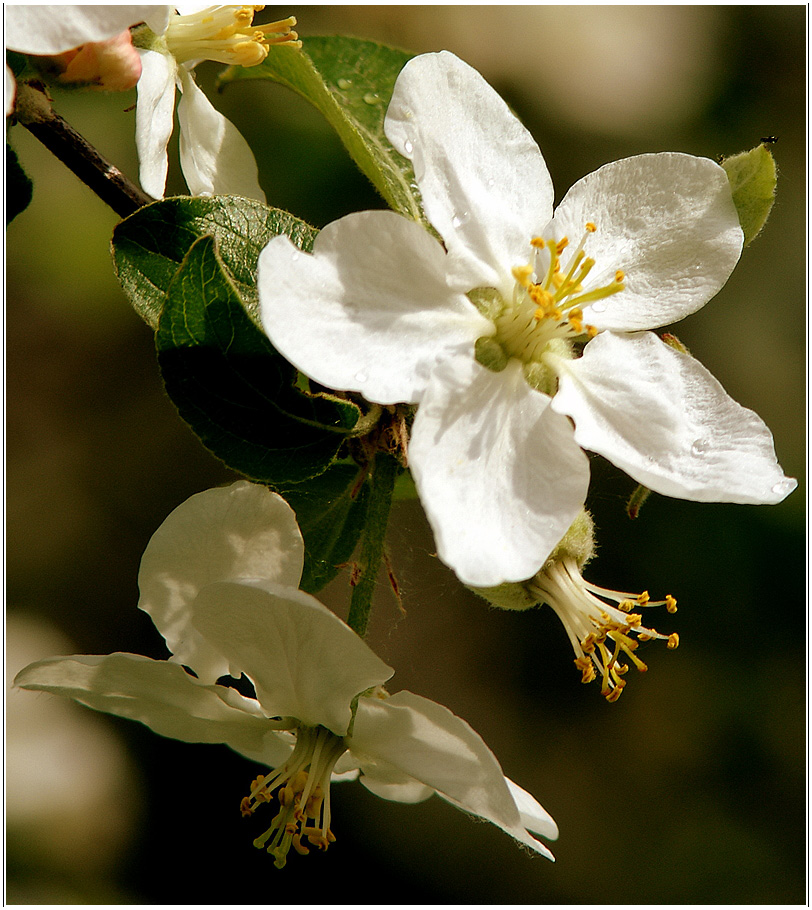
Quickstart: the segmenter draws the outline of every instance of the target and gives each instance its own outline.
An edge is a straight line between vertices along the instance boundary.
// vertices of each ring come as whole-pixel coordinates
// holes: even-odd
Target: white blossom
[[[552,859],[551,851],[528,832],[557,838],[556,824],[534,798],[505,777],[494,755],[468,724],[439,704],[404,690],[390,696],[381,687],[394,673],[340,618],[298,587],[303,564],[303,543],[292,511],[280,496],[243,481],[191,497],[171,514],[150,541],[141,564],[139,606],[150,614],[173,655],[165,661],[127,653],[46,658],[23,669],[14,681],[18,687],[62,694],[94,709],[140,721],[162,735],[189,742],[224,743],[244,755],[275,770],[258,775],[240,807],[249,816],[265,802],[278,801],[278,812],[266,833],[254,840],[284,866],[290,847],[305,854],[312,845],[324,850],[334,840],[330,804],[330,780],[356,779],[383,799],[412,803],[436,794],[467,813],[488,820],[534,851]],[[215,680],[226,675],[248,677],[256,696],[250,698]]]
[[[231,65],[254,66],[266,58],[269,44],[298,44],[296,33],[291,31],[296,19],[290,18],[258,27],[252,24],[254,11],[263,7],[234,5],[208,6],[196,2],[172,7],[155,7],[162,12],[147,20],[149,30],[135,33],[142,60],[142,76],[137,85],[136,138],[140,164],[140,181],[145,191],[157,199],[164,195],[168,168],[167,145],[173,130],[176,89],[181,95],[177,110],[181,167],[192,195],[233,194],[266,201],[259,185],[256,162],[248,144],[233,124],[216,110],[194,80],[194,66],[203,60],[212,60]]]
[[[301,252],[284,235],[272,239],[259,258],[259,291],[263,324],[274,346],[302,372],[327,387],[359,393],[376,404],[418,403],[409,448],[409,464],[435,536],[438,554],[466,584],[485,587],[531,578],[542,565],[581,509],[590,479],[585,449],[601,454],[655,492],[700,501],[777,503],[796,487],[777,464],[770,431],[754,413],[738,405],[697,361],[649,331],[695,313],[721,289],[739,259],[743,237],[725,171],[711,160],[678,153],[645,154],[608,164],[574,184],[554,211],[551,179],[537,143],[477,72],[448,52],[414,57],[398,76],[384,128],[396,151],[411,160],[426,215],[442,243],[416,223],[392,212],[356,212],[329,225],[318,235],[311,255]]]

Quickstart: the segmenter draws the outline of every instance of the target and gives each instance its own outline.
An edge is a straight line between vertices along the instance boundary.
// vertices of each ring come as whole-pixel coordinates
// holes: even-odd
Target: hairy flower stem
[[[123,219],[154,200],[145,194],[116,168],[102,157],[76,130],[54,111],[45,92],[32,83],[18,83],[15,111],[15,117],[24,126],[104,202]]]
[[[383,561],[385,536],[395,483],[401,466],[395,456],[380,451],[375,457],[371,477],[371,489],[367,517],[362,539],[357,577],[353,588],[347,624],[361,637],[365,636],[371,610],[371,604],[380,565]]]

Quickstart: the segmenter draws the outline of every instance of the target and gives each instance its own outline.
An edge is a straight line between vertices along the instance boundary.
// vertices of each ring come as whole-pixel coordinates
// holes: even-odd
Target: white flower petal
[[[530,835],[522,824],[519,811],[496,758],[480,737],[467,723],[439,704],[404,690],[388,699],[360,699],[348,747],[356,754],[383,761],[436,791],[442,797],[464,811],[489,821],[535,851],[551,859],[552,855],[546,847]]]
[[[511,267],[526,265],[531,237],[540,232],[552,215],[553,187],[546,165],[535,140],[478,72],[449,52],[420,55],[407,63],[398,77],[384,124],[385,133],[396,149],[413,163],[426,215],[444,240],[451,260],[450,271],[460,279],[469,279],[466,290],[481,286],[495,287],[507,294],[512,288]]]
[[[434,532],[439,555],[466,584],[484,587],[525,580],[539,569],[583,506],[589,480],[588,460],[575,443],[571,423],[549,409],[550,399],[526,385],[519,362],[512,361],[502,373],[491,373],[471,358],[455,357],[439,363],[416,415],[408,455],[419,494]]]
[[[778,503],[795,488],[797,482],[784,476],[776,460],[771,434],[759,417],[730,398],[715,378],[692,357],[672,349],[651,332],[630,335],[600,334],[587,345],[582,358],[563,364],[559,390],[552,408],[575,419],[575,440],[585,448],[600,453],[640,483],[659,493],[690,500],[747,503]]]
[[[550,840],[556,840],[559,835],[558,826],[552,817],[538,802],[533,796],[507,777],[506,782],[520,813],[521,821],[525,828]]]
[[[393,673],[346,624],[314,598],[304,592],[267,583],[243,584],[221,583],[202,589],[194,605],[194,626],[228,658],[233,672],[238,669],[252,680],[262,709],[270,716],[291,716],[310,726],[322,725],[339,735],[345,734],[351,719],[350,702],[360,692],[386,681]]]
[[[16,80],[10,67],[6,63],[5,70],[4,89],[5,117],[9,116],[13,112],[16,95]]]
[[[492,326],[463,294],[450,291],[445,278],[446,255],[440,245],[424,228],[393,212],[365,212],[348,216],[326,226],[316,238],[313,255],[302,253],[284,236],[275,237],[260,255],[258,284],[263,324],[274,346],[301,371],[327,387],[362,393],[367,400],[383,404],[419,401],[435,358],[463,346],[472,357],[476,338],[494,332]]]
[[[18,52],[39,55],[53,55],[62,53],[86,43],[104,41],[117,35],[155,13],[156,6],[100,5],[16,5],[5,4],[5,44],[7,48]]]
[[[168,168],[167,145],[173,129],[177,66],[172,56],[156,51],[139,49],[142,65],[142,74],[137,84],[136,127],[136,144],[139,160],[139,179],[145,192],[157,199],[163,198]]]
[[[426,800],[435,794],[435,790],[390,765],[386,762],[362,760],[361,765],[362,774],[360,781],[370,792],[383,799],[408,804],[415,804]]]
[[[140,608],[151,616],[177,662],[190,667],[208,684],[228,673],[228,663],[219,651],[201,637],[191,624],[192,604],[201,588],[218,581],[245,579],[268,579],[282,585],[298,587],[303,566],[304,546],[293,511],[281,497],[260,485],[239,481],[229,486],[212,489],[193,496],[176,508],[153,535],[143,555],[139,572]]]
[[[248,144],[233,124],[214,108],[203,91],[197,86],[191,73],[184,67],[178,67],[182,96],[178,105],[178,118],[180,129],[179,149],[182,170],[190,191],[194,195],[233,194],[266,202],[266,197],[259,185],[256,160]]]
[[[670,324],[701,308],[726,282],[741,254],[743,237],[725,170],[709,159],[678,153],[646,154],[609,163],[576,183],[561,202],[546,236],[568,237],[572,246],[580,240],[589,221],[598,227],[588,238],[584,252],[596,260],[584,290],[610,283],[618,269],[625,273],[625,290],[584,308],[584,321],[604,330],[631,331]],[[566,253],[561,261],[566,269]]]
[[[141,722],[160,735],[187,742],[224,743],[247,757],[275,766],[285,760],[292,747],[273,731],[253,700],[220,686],[206,686],[184,671],[181,666],[167,661],[157,661],[135,654],[115,653],[102,656],[82,655],[49,658],[30,665],[17,675],[14,684],[20,688],[44,691],[69,697],[90,708]]]

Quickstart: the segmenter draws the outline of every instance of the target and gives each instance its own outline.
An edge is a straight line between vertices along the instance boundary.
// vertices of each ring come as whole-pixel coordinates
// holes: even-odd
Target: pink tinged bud
[[[116,36],[101,42],[90,42],[51,59],[60,73],[57,81],[66,84],[81,84],[89,88],[107,91],[126,91],[134,87],[140,78],[142,69],[141,60],[137,50],[133,47],[129,29]]]

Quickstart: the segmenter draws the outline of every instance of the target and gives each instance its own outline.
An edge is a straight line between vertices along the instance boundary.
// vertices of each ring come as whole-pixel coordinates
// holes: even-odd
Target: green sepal
[[[256,279],[257,260],[262,249],[276,234],[286,234],[301,250],[310,251],[318,231],[285,211],[269,207],[257,201],[237,196],[213,196],[209,197],[174,197],[147,205],[118,224],[113,232],[112,249],[114,265],[121,286],[136,311],[153,329],[157,328],[166,293],[177,270],[192,245],[203,236],[214,236],[223,266],[245,304],[246,310],[254,322],[259,324]]]
[[[723,159],[720,163],[727,173],[731,187],[733,198],[744,235],[744,245],[747,246],[758,234],[764,226],[774,202],[777,178],[775,161],[765,142],[752,149]]]
[[[307,37],[302,50],[287,46],[271,46],[267,57],[261,64],[251,67],[231,67],[220,76],[219,85],[241,80],[267,79],[290,87],[316,107],[336,131],[352,158],[392,208],[414,220],[424,222],[419,192],[411,163],[396,152],[384,134],[383,125],[386,112],[398,74],[412,55],[404,51],[371,41],[347,37]]]
[[[364,526],[368,506],[369,482],[361,476],[358,465],[338,463],[328,468],[324,473],[300,485],[276,488],[294,510],[305,544],[304,570],[300,587],[308,593],[315,594],[334,578],[340,567],[348,562],[354,551]]]
[[[265,335],[249,317],[237,287],[225,267],[214,237],[206,236],[194,242],[169,285],[156,336],[157,357],[167,392],[181,415],[207,448],[233,470],[251,479],[276,487],[305,480],[323,473],[335,459],[344,439],[360,417],[360,410],[351,402],[339,402],[308,395],[295,387],[296,372],[273,347]]]
[[[30,205],[33,195],[33,183],[20,164],[16,152],[7,142],[6,147],[6,225],[10,224],[12,220]]]

